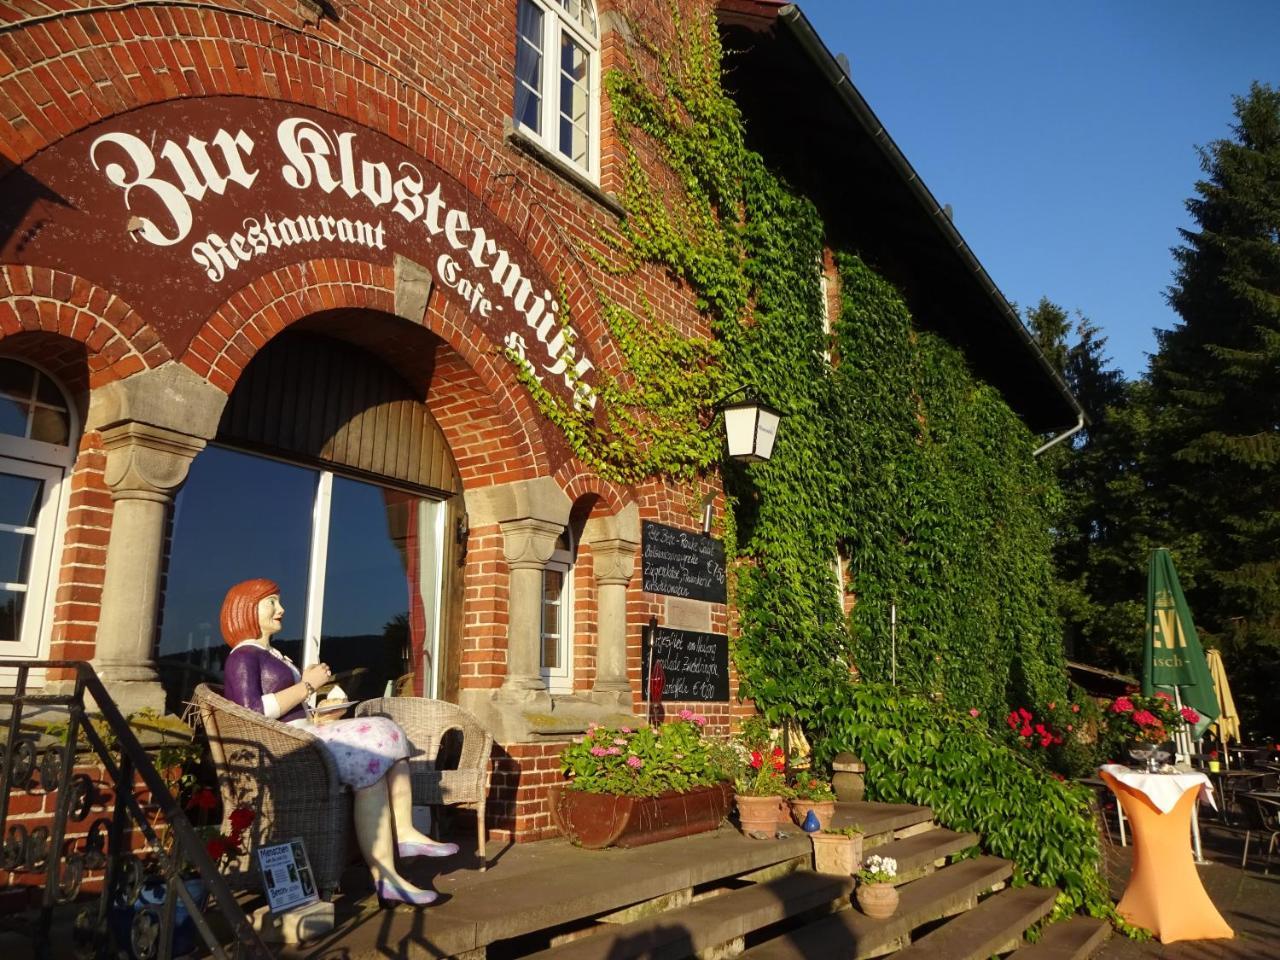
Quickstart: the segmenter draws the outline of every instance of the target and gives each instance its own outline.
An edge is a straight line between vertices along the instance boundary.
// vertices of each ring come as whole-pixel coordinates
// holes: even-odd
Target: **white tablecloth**
[[[1155,774],[1137,771],[1121,765],[1107,764],[1100,769],[1124,785],[1141,792],[1163,813],[1170,812],[1185,792],[1198,785],[1204,788],[1201,795],[1217,810],[1212,783],[1206,775],[1200,772],[1189,772],[1169,774]]]

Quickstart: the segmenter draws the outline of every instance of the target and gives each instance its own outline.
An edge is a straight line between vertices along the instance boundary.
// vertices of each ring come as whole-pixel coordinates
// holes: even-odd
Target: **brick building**
[[[565,736],[590,722],[641,712],[641,631],[650,620],[708,634],[728,633],[726,605],[644,592],[638,555],[644,520],[697,531],[699,505],[715,486],[607,483],[581,464],[520,382],[520,363],[568,403],[593,406],[595,373],[620,366],[601,315],[600,294],[692,333],[708,333],[688,290],[656,268],[619,278],[589,258],[621,216],[622,150],[613,135],[600,77],[624,58],[630,18],[657,37],[673,30],[665,6],[634,0],[517,0],[408,7],[378,0],[245,0],[63,5],[30,0],[0,5],[0,492],[0,529],[12,566],[0,600],[0,658],[91,660],[125,710],[178,709],[196,682],[218,678],[225,649],[217,629],[217,606],[230,583],[262,575],[280,582],[287,611],[283,646],[301,662],[329,661],[360,699],[407,681],[416,693],[459,701],[486,721],[501,746],[490,811],[494,828],[530,840],[552,831],[544,796]],[[820,130],[849,143],[879,179],[867,185],[906,239],[893,262],[948,278],[936,295],[971,306],[971,338],[1002,343],[990,371],[1044,428],[1075,418],[1069,397],[1010,324],[1007,305],[934,215],[847,101],[826,102],[840,87],[801,16],[777,3],[725,0],[725,26],[751,38],[749,54],[794,72]],[[726,699],[696,705],[722,731],[739,707],[731,675]],[[768,89],[744,84],[744,109],[771,115]],[[763,124],[762,150],[780,149],[786,135]],[[67,679],[53,670],[39,681],[54,688]]]

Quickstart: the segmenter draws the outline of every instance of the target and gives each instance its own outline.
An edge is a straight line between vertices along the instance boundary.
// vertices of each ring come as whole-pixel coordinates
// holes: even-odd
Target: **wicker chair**
[[[476,810],[479,859],[482,871],[487,868],[485,816],[493,738],[468,711],[450,702],[414,697],[391,697],[361,702],[356,709],[356,716],[384,716],[398,723],[405,732],[411,748],[409,763],[414,804],[421,806],[450,805],[462,806]],[[456,768],[438,770],[442,742],[448,732],[457,730],[462,740]]]
[[[351,790],[340,782],[334,762],[316,737],[302,729],[275,721],[223,698],[220,687],[202,684],[195,689],[195,698],[216,766],[225,818],[238,806],[248,805],[255,813],[246,853],[234,867],[256,885],[261,885],[253,852],[261,845],[302,838],[320,891],[327,900],[337,886],[341,874],[350,857],[352,812]]]

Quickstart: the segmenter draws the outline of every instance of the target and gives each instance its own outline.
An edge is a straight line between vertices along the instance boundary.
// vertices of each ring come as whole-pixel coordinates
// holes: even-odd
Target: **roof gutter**
[[[845,72],[837,62],[798,6],[790,3],[779,10],[777,17],[789,30],[821,71],[863,128],[867,131],[910,189],[915,198],[989,298],[999,314],[1016,333],[1078,417],[1077,427],[1051,441],[1049,446],[1080,430],[1084,423],[1084,411],[1062,378],[1049,362],[1019,317],[955,227],[950,218],[921,179]]]

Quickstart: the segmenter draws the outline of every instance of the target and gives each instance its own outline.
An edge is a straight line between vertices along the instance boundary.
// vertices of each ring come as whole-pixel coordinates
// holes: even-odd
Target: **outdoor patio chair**
[[[248,806],[255,813],[244,855],[232,867],[254,885],[261,885],[254,852],[259,846],[302,838],[320,893],[326,900],[334,892],[352,851],[352,794],[341,782],[334,762],[319,740],[306,730],[275,721],[223,698],[221,687],[201,683],[194,694],[216,768],[223,805],[224,831],[230,814],[238,806]]]
[[[1260,795],[1253,793],[1242,793],[1237,796],[1244,812],[1245,822],[1245,837],[1241,868],[1246,867],[1252,833],[1258,834],[1260,839],[1264,836],[1268,837],[1267,856],[1267,865],[1263,872],[1269,874],[1270,863],[1280,835],[1280,798]]]
[[[486,869],[486,801],[489,784],[493,738],[469,712],[450,702],[416,697],[392,697],[361,702],[356,709],[356,716],[383,716],[394,720],[405,732],[411,748],[409,764],[414,804],[418,806],[461,806],[476,810],[478,850],[482,871]],[[461,738],[460,748],[449,735],[452,730]]]

